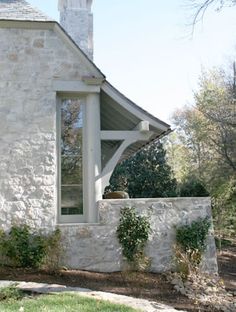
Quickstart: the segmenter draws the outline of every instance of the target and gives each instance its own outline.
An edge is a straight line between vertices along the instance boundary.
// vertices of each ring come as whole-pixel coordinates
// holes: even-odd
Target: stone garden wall
[[[121,248],[116,237],[116,231],[120,216],[120,208],[128,206],[134,206],[140,214],[151,215],[150,219],[152,230],[146,249],[146,253],[151,259],[151,271],[156,272],[162,272],[171,268],[172,254],[172,249],[175,242],[175,226],[182,225],[187,222],[190,223],[200,217],[211,216],[211,207],[210,198],[172,198],[162,199],[143,199],[103,200],[98,203],[99,224],[84,224],[60,225],[63,237],[63,242],[65,247],[64,254],[64,263],[67,267],[93,271],[110,272],[123,270],[124,264],[122,259]],[[217,272],[216,252],[212,229],[207,242],[207,249],[204,256],[203,267],[204,271]]]

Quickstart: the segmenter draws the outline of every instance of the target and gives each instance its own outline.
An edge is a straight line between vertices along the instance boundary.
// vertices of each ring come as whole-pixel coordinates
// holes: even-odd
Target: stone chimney
[[[91,11],[92,0],[59,0],[58,4],[58,8],[60,12],[60,24],[67,32],[77,44],[85,53],[93,61],[93,15]]]

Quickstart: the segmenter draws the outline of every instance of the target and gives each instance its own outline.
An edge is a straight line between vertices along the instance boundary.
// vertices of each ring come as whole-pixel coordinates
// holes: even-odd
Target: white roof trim
[[[82,81],[77,81],[79,80],[74,81],[58,80],[53,80],[53,90],[57,92],[76,93],[100,93],[100,86],[94,85],[88,85]]]
[[[1,19],[0,17],[0,28],[13,28],[32,29],[46,29],[53,30],[55,22],[56,21],[49,21],[27,20]]]

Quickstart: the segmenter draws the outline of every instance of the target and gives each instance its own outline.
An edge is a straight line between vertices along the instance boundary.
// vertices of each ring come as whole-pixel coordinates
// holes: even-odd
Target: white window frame
[[[84,105],[86,105],[86,96],[80,95],[71,95],[69,94],[65,96],[59,96],[57,97],[56,114],[57,115],[56,120],[56,125],[57,129],[56,133],[57,137],[57,168],[58,166],[57,175],[57,199],[58,197],[57,203],[58,201],[57,208],[57,216],[58,214],[57,220],[58,224],[81,223],[85,223],[86,221],[86,216],[85,205],[83,205],[83,214],[81,215],[62,215],[61,212],[61,105],[63,100],[70,99],[80,99],[84,100],[83,106]],[[85,139],[84,134],[85,134],[84,127],[84,120],[85,116],[84,115],[85,109],[83,109],[83,124],[82,137],[83,143]],[[84,152],[84,144],[82,144],[82,166],[83,168]],[[84,170],[82,170],[83,174],[83,204],[84,202],[84,197],[85,199],[84,190]]]

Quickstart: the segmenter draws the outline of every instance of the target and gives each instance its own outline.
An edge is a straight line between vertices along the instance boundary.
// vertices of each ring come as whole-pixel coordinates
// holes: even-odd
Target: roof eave
[[[107,81],[104,81],[101,87],[102,90],[107,94],[113,98],[118,104],[122,106],[142,120],[146,120],[149,121],[150,125],[159,130],[158,131],[158,132],[165,133],[171,131],[170,125],[166,123],[155,117],[146,111],[130,100],[124,95],[120,92]]]

